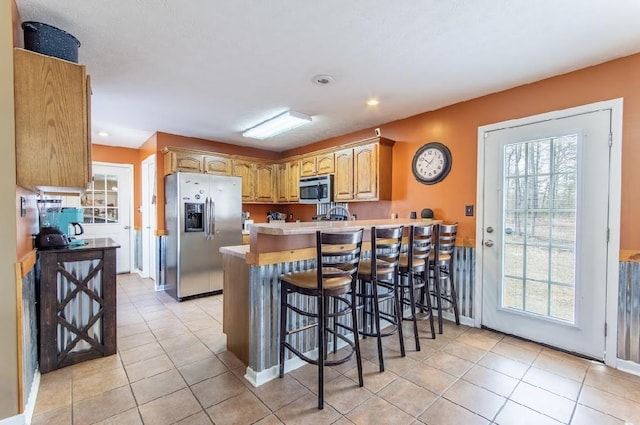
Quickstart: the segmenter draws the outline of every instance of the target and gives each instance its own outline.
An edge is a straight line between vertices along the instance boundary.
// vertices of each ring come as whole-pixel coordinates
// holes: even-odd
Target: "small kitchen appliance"
[[[82,224],[84,217],[84,208],[63,207],[60,214],[59,224],[58,226],[61,231],[67,235],[70,246],[77,246],[84,245],[85,241],[76,237],[85,233]]]
[[[36,236],[35,244],[37,249],[48,249],[65,248],[70,244],[67,236],[59,227],[60,222],[61,206],[62,201],[54,199],[38,199],[37,204],[39,215],[39,232]]]
[[[333,201],[333,175],[317,175],[319,176],[307,177],[303,177],[299,179],[299,204],[315,204],[328,203]]]

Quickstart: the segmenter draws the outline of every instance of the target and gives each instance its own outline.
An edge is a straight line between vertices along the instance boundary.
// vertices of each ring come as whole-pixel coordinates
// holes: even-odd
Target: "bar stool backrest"
[[[317,271],[318,291],[322,291],[322,286],[325,279],[340,278],[350,278],[354,283],[357,276],[361,253],[361,248],[363,236],[363,229],[350,232],[340,232],[332,233],[316,231],[317,265]]]
[[[452,255],[454,251],[457,232],[458,222],[453,224],[440,224],[439,229],[439,254],[447,254]]]
[[[392,277],[397,271],[401,249],[404,228],[402,225],[395,227],[383,227],[381,228],[371,227],[371,259],[372,265],[371,270],[372,278],[385,278]]]
[[[432,247],[432,241],[433,225],[429,224],[427,225],[412,225],[410,229],[409,238],[409,247],[407,263],[408,265],[408,270],[412,270],[414,267],[424,267],[428,261]],[[413,264],[417,261],[421,261],[421,264]]]

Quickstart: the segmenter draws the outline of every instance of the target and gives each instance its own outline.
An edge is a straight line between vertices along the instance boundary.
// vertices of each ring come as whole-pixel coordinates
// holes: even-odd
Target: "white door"
[[[604,359],[608,243],[611,110],[607,109],[561,118],[484,132],[484,201],[480,235],[482,239],[482,324],[487,327],[599,359]]]
[[[110,237],[121,246],[116,251],[117,273],[127,273],[131,271],[132,257],[132,228],[132,211],[133,165],[99,163],[93,162],[93,179],[89,187],[81,198],[81,205],[84,209],[83,237]]]
[[[156,248],[154,231],[156,226],[156,176],[155,153],[144,160],[142,164],[142,247],[141,245],[142,256],[141,273],[143,277],[147,277],[156,280],[155,270],[156,268],[155,248]]]

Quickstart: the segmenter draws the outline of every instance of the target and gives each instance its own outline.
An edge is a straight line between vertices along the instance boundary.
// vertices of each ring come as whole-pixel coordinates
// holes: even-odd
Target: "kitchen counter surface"
[[[318,230],[324,231],[339,230],[356,230],[362,228],[368,229],[374,226],[396,226],[403,225],[407,226],[418,223],[425,224],[434,223],[440,223],[442,220],[400,219],[376,219],[372,220],[329,221],[297,222],[273,223],[256,223],[251,226],[251,233],[271,235],[304,235],[313,234]]]
[[[248,243],[244,245],[230,246],[222,247],[218,250],[223,254],[229,255],[235,257],[245,259],[250,247],[249,247]]]
[[[72,252],[94,250],[100,250],[112,248],[120,248],[120,244],[119,244],[112,239],[102,237],[104,238],[92,238],[82,239],[86,243],[82,245],[69,246],[65,248],[47,249],[39,249],[38,253],[44,254],[53,252],[57,253],[66,252]]]

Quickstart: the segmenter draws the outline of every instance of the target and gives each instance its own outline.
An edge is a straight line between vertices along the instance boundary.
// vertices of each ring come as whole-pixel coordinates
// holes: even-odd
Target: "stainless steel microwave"
[[[333,201],[333,175],[319,175],[317,176],[300,178],[299,183],[299,203],[306,204],[313,204],[328,203]]]

